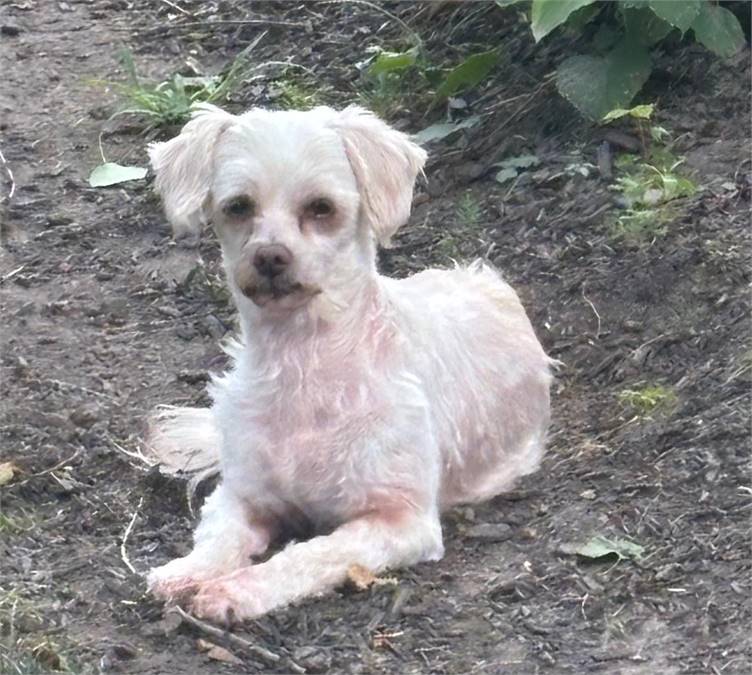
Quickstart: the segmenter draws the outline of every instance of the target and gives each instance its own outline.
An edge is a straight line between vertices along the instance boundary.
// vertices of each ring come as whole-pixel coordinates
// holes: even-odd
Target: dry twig
[[[279,662],[282,657],[275,653],[265,648],[255,644],[238,636],[199,619],[190,614],[178,606],[173,606],[169,611],[179,614],[182,619],[204,632],[218,638],[224,639],[253,653],[261,658],[266,662],[275,664]],[[305,672],[303,668],[299,672]]]
[[[131,563],[128,557],[126,547],[128,538],[132,530],[139,512],[143,504],[144,498],[141,497],[128,525],[125,530],[120,547],[121,558],[126,566],[134,575],[138,575],[140,576]]]

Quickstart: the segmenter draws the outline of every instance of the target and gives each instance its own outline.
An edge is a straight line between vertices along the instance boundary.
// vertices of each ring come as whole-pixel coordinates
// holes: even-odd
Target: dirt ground
[[[356,100],[361,80],[355,65],[372,45],[404,47],[403,27],[368,3],[282,3],[181,0],[0,0],[0,146],[7,165],[0,167],[3,202],[0,276],[2,429],[1,462],[12,462],[18,471],[0,494],[0,673],[103,672],[186,674],[225,672],[746,674],[752,667],[750,587],[750,294],[750,51],[725,63],[686,43],[660,55],[647,91],[699,191],[676,204],[666,230],[635,244],[612,236],[620,199],[595,170],[583,176],[566,168],[594,162],[604,131],[586,124],[554,93],[548,76],[568,45],[563,37],[537,47],[515,12],[486,3],[393,3],[387,7],[419,33],[433,58],[456,63],[461,55],[501,42],[506,55],[488,83],[464,97],[481,124],[429,147],[431,157],[411,221],[381,261],[384,272],[396,276],[481,255],[493,260],[519,290],[545,348],[564,364],[553,390],[554,421],[548,455],[539,473],[489,504],[455,510],[444,517],[447,554],[442,561],[395,572],[396,583],[360,592],[346,588],[214,636],[170,614],[145,594],[144,571],[188,549],[192,523],[183,483],[147,470],[126,453],[137,451],[148,412],[159,403],[206,405],[205,374],[225,365],[218,342],[234,325],[220,282],[217,250],[209,234],[196,250],[174,244],[147,180],[99,190],[88,187],[88,173],[100,160],[99,142],[110,160],[143,165],[146,139],[132,119],[108,120],[119,104],[106,79],[123,79],[116,51],[126,45],[145,74],[164,79],[191,59],[213,73],[266,30],[253,54],[258,63],[291,61],[301,66],[320,101],[337,105]],[[641,560],[586,560],[572,550],[595,535],[629,539],[645,548]],[[272,68],[239,87],[227,108],[279,104],[279,71]],[[661,384],[677,396],[672,405],[644,416],[624,402],[623,392]],[[442,119],[443,107],[428,112],[407,94],[389,120],[410,132]],[[536,154],[541,164],[512,186],[495,183],[493,163],[520,154]],[[238,663],[212,659],[200,639],[228,648]]]

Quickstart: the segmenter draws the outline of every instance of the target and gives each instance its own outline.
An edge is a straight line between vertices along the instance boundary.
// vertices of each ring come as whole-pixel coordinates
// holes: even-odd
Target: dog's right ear
[[[212,105],[204,104],[196,107],[192,118],[184,127],[179,135],[167,142],[150,144],[148,152],[156,177],[155,188],[162,198],[166,215],[172,227],[175,239],[198,235],[206,221],[205,206],[209,198],[213,164],[214,147],[220,135],[235,120],[234,116]]]

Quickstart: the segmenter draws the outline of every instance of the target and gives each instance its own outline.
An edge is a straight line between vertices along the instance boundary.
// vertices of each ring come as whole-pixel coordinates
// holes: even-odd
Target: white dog
[[[158,455],[201,453],[219,457],[221,483],[203,506],[192,553],[151,571],[148,582],[153,593],[167,599],[190,597],[195,614],[221,621],[249,618],[341,584],[354,564],[374,572],[443,557],[440,511],[455,504],[486,499],[507,489],[516,478],[537,469],[549,420],[550,364],[514,291],[484,263],[447,271],[429,270],[401,281],[381,277],[375,266],[377,241],[384,245],[409,216],[414,182],[427,156],[421,148],[362,108],[277,112],[255,109],[238,117],[206,105],[170,142],[153,145],[149,151],[166,212],[177,234],[196,231],[210,221],[221,243],[228,282],[239,312],[240,338],[232,349],[233,370],[213,381],[211,410],[177,409],[163,416],[151,441]],[[255,561],[284,530],[309,525],[319,536],[287,546],[264,562]]]

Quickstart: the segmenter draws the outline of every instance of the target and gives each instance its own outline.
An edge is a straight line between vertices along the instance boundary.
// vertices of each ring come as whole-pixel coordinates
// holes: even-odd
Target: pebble
[[[508,540],[512,537],[513,531],[512,527],[504,523],[482,523],[468,528],[464,533],[466,537],[479,540],[486,541],[495,542]]]
[[[73,219],[65,213],[61,212],[55,212],[48,215],[47,222],[50,227],[56,227],[68,225],[73,223]]]
[[[128,314],[128,302],[126,298],[120,297],[109,299],[102,302],[99,308],[99,313],[102,315],[106,315],[117,318],[125,318]]]
[[[90,427],[99,420],[99,415],[98,408],[92,404],[80,406],[70,413],[69,418],[76,426],[83,428],[88,428]]]
[[[18,35],[21,31],[20,27],[10,24],[3,24],[0,28],[0,34],[13,37]]]
[[[323,648],[314,646],[303,646],[294,650],[293,655],[293,659],[296,663],[310,672],[317,673],[329,672],[331,666],[332,658],[331,654]]]
[[[210,336],[216,339],[221,339],[227,333],[227,329],[223,322],[220,319],[213,315],[208,315],[203,322]]]

